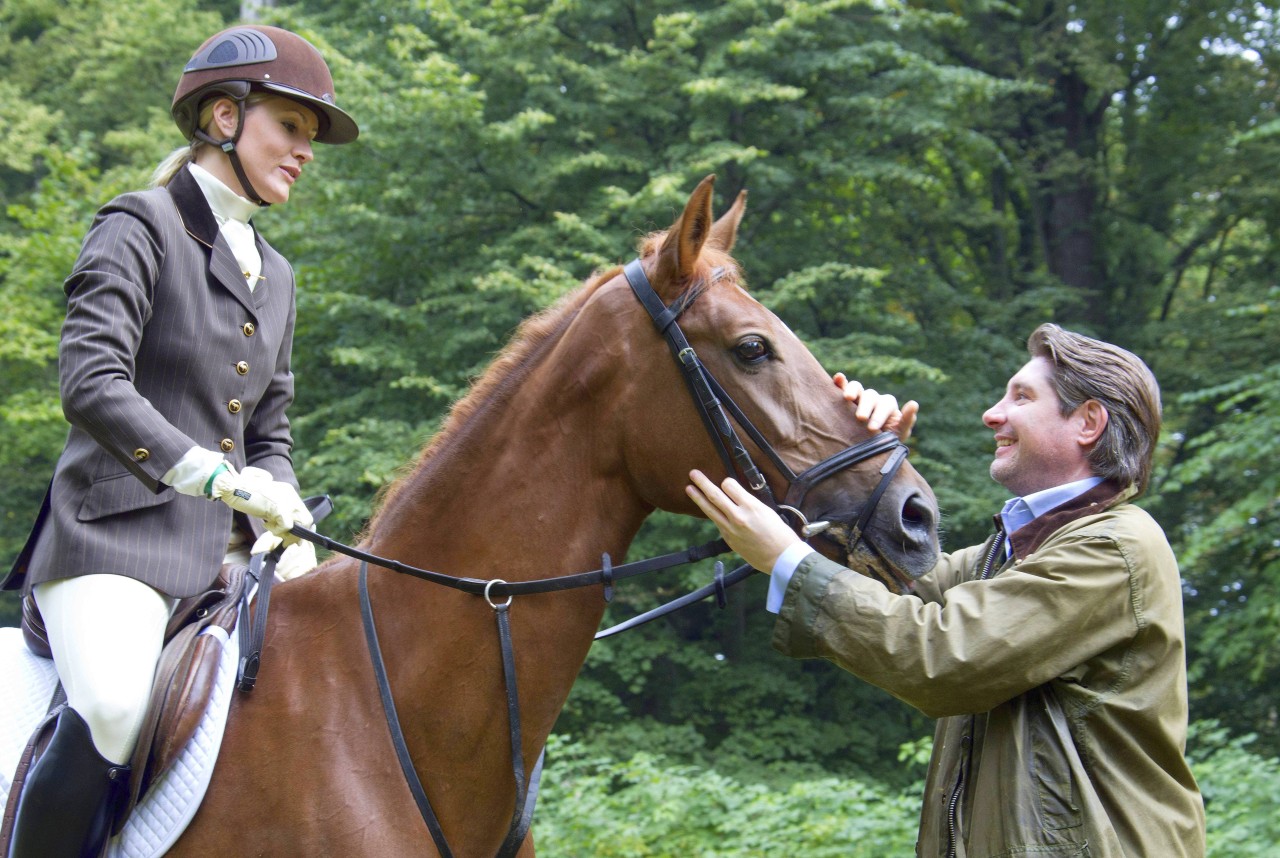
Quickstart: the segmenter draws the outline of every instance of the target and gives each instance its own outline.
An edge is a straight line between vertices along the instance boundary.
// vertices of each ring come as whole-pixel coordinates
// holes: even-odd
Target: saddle
[[[179,601],[168,624],[147,711],[131,762],[128,800],[122,804],[111,834],[117,835],[146,789],[169,769],[198,727],[212,695],[221,657],[222,643],[235,630],[248,576],[248,566],[224,564],[214,584],[206,591]],[[27,647],[38,656],[52,658],[44,624],[32,596],[23,600],[22,630]],[[54,718],[47,718],[32,740],[13,781],[16,795],[30,765],[51,734]],[[56,711],[62,704],[60,688],[51,711]]]
[[[148,787],[168,771],[199,727],[217,682],[224,643],[238,630],[242,656],[236,686],[247,694],[255,685],[266,628],[268,606],[276,562],[280,550],[253,558],[250,565],[224,564],[210,589],[178,601],[168,623],[147,710],[132,759],[127,801],[122,802],[112,828],[112,837],[119,834]],[[28,771],[50,740],[58,711],[65,705],[65,695],[59,684],[48,714],[28,743],[15,774],[0,831],[0,858],[4,857],[20,792]],[[22,603],[22,634],[29,650],[39,656],[53,659],[43,620],[33,597],[29,595]],[[329,496],[308,497],[305,502],[315,521],[325,518],[333,508]],[[250,614],[250,602],[256,595],[256,609]]]
[[[244,693],[251,692],[257,678],[266,632],[266,618],[279,550],[254,557],[248,567],[236,562],[224,565],[209,590],[180,600],[169,618],[145,718],[131,759],[127,801],[120,803],[110,834],[119,835],[148,788],[171,769],[200,727],[218,682],[224,644],[237,630],[241,658],[235,686]],[[49,712],[28,741],[15,772],[0,827],[0,858],[6,858],[20,794],[29,769],[46,748],[67,697],[59,683],[50,702]],[[22,604],[22,636],[30,652],[52,661],[48,635],[34,597],[27,597]],[[315,522],[333,512],[333,500],[324,494],[304,501]]]

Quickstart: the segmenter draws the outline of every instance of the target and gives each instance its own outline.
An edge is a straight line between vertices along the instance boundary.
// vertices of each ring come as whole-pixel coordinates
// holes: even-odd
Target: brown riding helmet
[[[305,39],[287,30],[270,26],[240,25],[220,32],[205,42],[186,65],[174,95],[171,111],[176,124],[189,141],[197,137],[200,106],[209,96],[226,95],[241,104],[251,89],[265,90],[305,104],[316,112],[319,128],[315,139],[319,142],[341,144],[355,140],[360,132],[353,119],[336,105],[331,74],[320,52]]]

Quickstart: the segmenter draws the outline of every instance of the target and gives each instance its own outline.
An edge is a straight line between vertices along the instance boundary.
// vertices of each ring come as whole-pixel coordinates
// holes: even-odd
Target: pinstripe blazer
[[[183,168],[167,187],[122,195],[100,209],[65,288],[69,300],[59,351],[62,406],[71,428],[39,518],[4,587],[28,591],[35,583],[93,573],[113,573],[135,578],[175,598],[193,595],[210,585],[219,570],[232,526],[232,511],[222,503],[179,494],[159,480],[193,445],[221,451],[236,468],[254,465],[295,486],[287,409],[294,396],[290,360],[295,313],[293,272],[285,259],[258,236],[263,278],[252,293],[195,179]]]

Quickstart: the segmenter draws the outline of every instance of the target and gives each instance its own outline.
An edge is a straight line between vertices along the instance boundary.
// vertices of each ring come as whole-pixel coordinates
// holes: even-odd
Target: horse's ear
[[[676,298],[688,283],[694,271],[702,247],[710,236],[713,225],[712,216],[712,194],[715,177],[713,173],[704,178],[692,193],[681,216],[669,230],[659,251],[654,280],[654,290],[668,303]]]
[[[713,225],[709,241],[711,245],[727,252],[732,249],[736,241],[737,231],[745,210],[747,192],[744,188],[737,196],[732,206]]]

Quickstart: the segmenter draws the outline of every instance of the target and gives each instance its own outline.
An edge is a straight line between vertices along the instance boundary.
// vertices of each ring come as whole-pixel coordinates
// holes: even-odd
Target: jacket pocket
[[[86,493],[77,514],[77,520],[85,523],[109,516],[162,505],[173,500],[177,493],[169,487],[158,493],[154,492],[132,474],[126,471],[95,480]]]
[[[1038,695],[1043,702],[1045,717],[1029,719],[1030,757],[1029,761],[1031,785],[1038,794],[1043,823],[1046,829],[1059,831],[1081,827],[1083,819],[1077,774],[1083,769],[1065,714],[1051,689],[1041,687]]]

